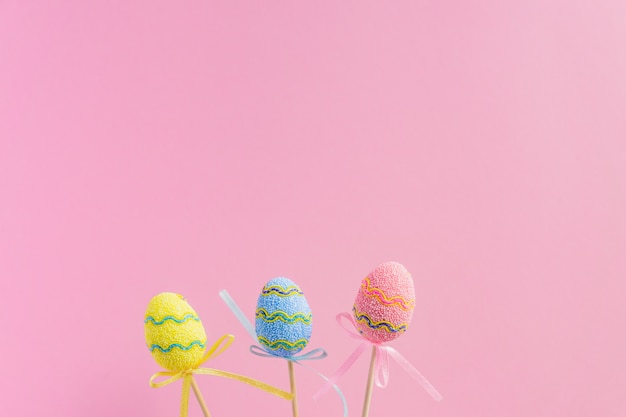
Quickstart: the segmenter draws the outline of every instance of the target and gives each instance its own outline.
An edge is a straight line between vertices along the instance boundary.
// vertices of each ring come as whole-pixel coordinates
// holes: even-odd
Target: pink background
[[[388,389],[375,391],[370,415],[469,416],[623,416],[626,412],[626,290],[626,3],[622,1],[286,1],[75,1],[41,2],[2,0],[0,4],[0,221],[1,345],[0,414],[8,416],[178,416],[180,383],[157,390],[148,387],[148,377],[159,369],[144,345],[142,319],[149,298],[162,290],[184,293],[202,317],[211,341],[228,331],[239,337],[231,349],[209,365],[288,387],[285,363],[253,357],[246,350],[250,340],[216,294],[226,287],[251,316],[261,285],[277,274],[292,278],[304,289],[316,317],[311,347],[325,346],[331,356],[314,367],[330,374],[357,345],[334,324],[334,314],[350,309],[361,278],[380,261],[400,260],[414,275],[418,301],[412,328],[392,344],[415,364],[445,396],[438,404],[394,364]],[[204,376],[199,382],[214,416],[290,416],[289,403],[234,382]],[[298,368],[301,416],[340,416],[340,402],[332,393],[316,403],[309,397],[322,381]],[[360,412],[368,361],[363,357],[341,382],[355,416]],[[201,416],[197,404],[192,401],[190,416]]]

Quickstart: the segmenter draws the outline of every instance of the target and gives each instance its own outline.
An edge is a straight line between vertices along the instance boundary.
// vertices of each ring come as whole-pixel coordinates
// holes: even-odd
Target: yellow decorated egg
[[[204,328],[197,314],[194,310],[181,295],[169,292],[163,292],[152,298],[148,305],[145,315],[144,322],[145,337],[146,343],[157,363],[168,370],[179,371],[193,368],[204,356],[207,340]]]

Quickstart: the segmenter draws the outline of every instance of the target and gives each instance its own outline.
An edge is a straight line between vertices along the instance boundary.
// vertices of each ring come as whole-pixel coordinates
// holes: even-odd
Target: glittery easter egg
[[[259,343],[267,350],[278,356],[289,357],[301,351],[309,342],[312,330],[312,316],[310,307],[301,289],[292,281],[282,276],[271,280],[264,286],[258,299],[255,317],[256,332]]]
[[[372,342],[377,343],[387,342],[396,338],[406,331],[410,323],[415,305],[415,292],[412,277],[404,266],[396,262],[387,262],[378,266],[363,279],[354,304],[353,311],[356,322],[357,328],[362,335]]]
[[[201,360],[205,352],[207,338],[204,328],[198,316],[194,310],[187,302],[184,297],[176,293],[164,292],[152,298],[148,305],[145,315],[144,322],[145,337],[146,343],[157,363],[169,370],[176,371],[190,369]]]

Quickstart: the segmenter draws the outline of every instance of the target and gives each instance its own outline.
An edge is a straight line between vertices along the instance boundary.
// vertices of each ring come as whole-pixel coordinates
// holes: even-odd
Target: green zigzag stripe
[[[271,342],[266,338],[262,336],[258,337],[259,342],[268,348],[272,350],[277,350],[281,348],[288,351],[299,350],[304,348],[308,344],[308,340],[303,338],[292,342],[282,339]]]
[[[200,319],[193,314],[188,314],[186,315],[180,319],[174,316],[170,315],[165,316],[161,321],[155,319],[155,318],[151,316],[147,316],[144,321],[144,323],[152,322],[155,325],[161,325],[165,323],[166,321],[170,320],[180,324],[185,322],[188,320],[200,321]]]
[[[206,343],[198,340],[194,340],[190,344],[186,346],[176,343],[169,345],[166,349],[157,344],[153,344],[149,347],[150,351],[154,351],[156,349],[160,350],[163,353],[169,353],[172,349],[177,348],[184,351],[187,351],[191,349],[196,345],[203,349],[206,347]]]
[[[310,325],[312,321],[312,314],[297,313],[290,315],[285,312],[281,310],[275,311],[273,313],[269,313],[265,308],[258,308],[256,311],[256,316],[254,317],[261,319],[266,322],[274,322],[278,320],[291,324],[299,322]]]
[[[278,285],[273,285],[268,287],[264,287],[261,293],[262,296],[276,295],[280,297],[301,296],[304,294],[299,288],[295,286],[291,286],[284,288]]]

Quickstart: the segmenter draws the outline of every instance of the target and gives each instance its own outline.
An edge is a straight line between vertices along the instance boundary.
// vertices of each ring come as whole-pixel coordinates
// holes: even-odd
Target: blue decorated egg
[[[259,296],[255,316],[255,322],[257,338],[260,344],[269,352],[278,356],[289,357],[301,351],[309,342],[312,330],[312,313],[307,301],[300,287],[290,280],[282,276],[271,280],[264,286]]]

